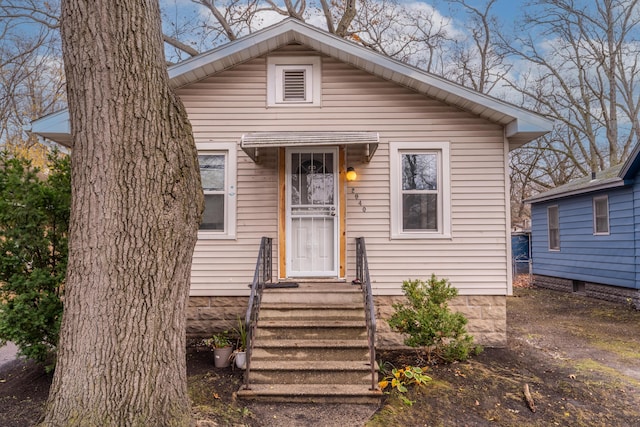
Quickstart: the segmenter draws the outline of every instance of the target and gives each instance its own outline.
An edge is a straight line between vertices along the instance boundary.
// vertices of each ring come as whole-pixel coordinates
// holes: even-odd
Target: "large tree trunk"
[[[158,0],[65,0],[62,5],[61,23],[72,135],[72,205],[69,260],[58,360],[44,423],[48,426],[180,426],[192,423],[186,385],[185,326],[191,262],[202,206],[202,195],[195,146],[184,107],[170,89],[164,59]]]

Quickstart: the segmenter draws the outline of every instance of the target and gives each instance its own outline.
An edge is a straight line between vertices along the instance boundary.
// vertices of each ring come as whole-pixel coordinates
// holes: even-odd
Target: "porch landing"
[[[372,389],[372,377],[362,291],[360,287],[343,282],[329,281],[300,281],[298,287],[272,288],[264,290],[250,366],[249,389],[241,388],[238,393],[239,398],[250,400],[276,402],[330,403],[379,403],[382,395],[378,388]],[[376,383],[378,369],[377,364],[374,368]]]

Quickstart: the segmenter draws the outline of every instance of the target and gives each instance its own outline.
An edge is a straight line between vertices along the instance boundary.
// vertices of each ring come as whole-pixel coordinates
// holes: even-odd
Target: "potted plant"
[[[213,335],[212,338],[207,339],[205,343],[213,348],[214,352],[214,361],[215,367],[220,368],[228,367],[230,364],[231,356],[233,349],[232,344],[229,338],[227,330]]]
[[[237,321],[238,325],[234,330],[238,338],[237,339],[236,349],[234,352],[233,356],[235,363],[238,368],[245,369],[246,365],[246,358],[247,332],[246,325],[242,319],[239,316]]]

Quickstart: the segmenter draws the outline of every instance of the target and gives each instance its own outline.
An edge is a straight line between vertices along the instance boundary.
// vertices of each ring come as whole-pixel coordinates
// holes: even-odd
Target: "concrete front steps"
[[[337,403],[359,403],[378,404],[382,395],[379,389],[371,390],[372,381],[362,293],[359,287],[341,283],[301,283],[298,288],[268,289],[264,291],[250,367],[250,389],[241,388],[237,396],[244,399],[273,402]]]

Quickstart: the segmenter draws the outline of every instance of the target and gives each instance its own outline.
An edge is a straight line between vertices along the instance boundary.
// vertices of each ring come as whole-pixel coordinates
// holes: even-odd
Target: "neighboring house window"
[[[269,57],[267,61],[267,76],[268,80],[267,89],[267,100],[268,106],[291,106],[291,104],[306,106],[320,106],[321,78],[321,65],[319,57]]]
[[[391,238],[447,238],[451,236],[450,219],[449,143],[393,142],[390,144],[391,178]]]
[[[594,230],[594,234],[609,235],[609,217],[608,196],[602,196],[600,197],[595,197],[593,200],[593,212]]]
[[[230,145],[228,150],[204,150],[200,149],[198,157],[205,204],[202,220],[199,229],[199,238],[235,238],[236,189],[235,176],[235,145]],[[215,148],[220,148],[219,143]]]
[[[549,250],[560,250],[559,222],[559,215],[558,206],[550,206],[548,209],[548,224],[549,246]]]

